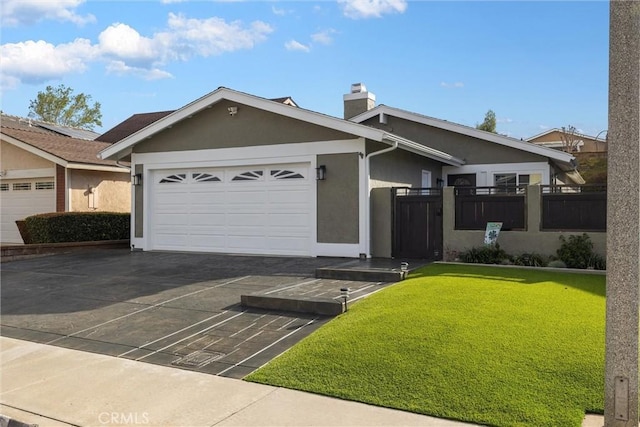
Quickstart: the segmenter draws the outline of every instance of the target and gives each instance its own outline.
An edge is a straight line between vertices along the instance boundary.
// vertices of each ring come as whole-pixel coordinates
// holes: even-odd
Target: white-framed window
[[[512,187],[526,185],[534,185],[542,183],[542,174],[537,173],[527,174],[521,174],[513,172],[503,172],[499,173],[494,173],[494,186],[499,187]]]

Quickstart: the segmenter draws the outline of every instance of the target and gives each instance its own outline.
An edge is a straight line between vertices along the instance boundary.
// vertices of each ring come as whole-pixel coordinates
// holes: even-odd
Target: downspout
[[[381,155],[396,150],[398,147],[398,141],[393,141],[393,146],[368,154],[365,158],[365,175],[366,181],[365,186],[367,199],[365,205],[365,231],[366,253],[367,258],[371,258],[371,231],[370,226],[371,220],[370,215],[371,211],[370,186],[370,158],[376,156]]]

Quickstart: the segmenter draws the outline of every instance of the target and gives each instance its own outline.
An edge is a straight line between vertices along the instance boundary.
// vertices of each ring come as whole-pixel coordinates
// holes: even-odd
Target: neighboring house
[[[143,115],[135,115],[110,131],[126,129],[127,136],[101,152],[102,159],[132,162],[132,248],[139,249],[310,256],[388,257],[392,255],[393,226],[390,191],[392,187],[434,187],[447,181],[459,185],[463,176],[473,185],[493,185],[494,178],[508,181],[513,173],[517,183],[536,183],[548,184],[555,179],[576,176],[571,155],[509,138],[383,106],[375,107],[370,96],[361,85],[344,97],[346,118],[355,116],[362,124],[303,109],[291,104],[221,88],[173,112],[157,113],[163,116],[146,124]]]
[[[606,138],[602,138],[599,136],[606,133],[606,131],[602,131],[596,137],[578,133],[573,134],[576,140],[575,147],[573,150],[574,153],[606,153],[608,149]],[[562,138],[563,134],[562,129],[554,128],[529,138],[527,138],[527,141],[541,146],[558,150],[564,150],[564,146]]]
[[[130,173],[127,165],[118,165],[115,161],[98,159],[98,153],[108,147],[110,143],[91,141],[97,134],[90,131],[62,127],[11,116],[1,115],[0,120],[0,193],[1,217],[0,242],[5,243],[22,243],[15,221],[37,213],[72,211],[111,211],[130,212]]]

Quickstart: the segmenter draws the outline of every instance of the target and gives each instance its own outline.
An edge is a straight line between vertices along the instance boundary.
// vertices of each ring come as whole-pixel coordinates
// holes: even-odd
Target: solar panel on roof
[[[65,127],[47,123],[43,123],[39,122],[37,125],[44,128],[73,138],[89,140],[93,140],[101,134],[88,130]]]

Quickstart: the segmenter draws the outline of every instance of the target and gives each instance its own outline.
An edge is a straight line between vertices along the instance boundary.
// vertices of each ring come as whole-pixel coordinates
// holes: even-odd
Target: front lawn
[[[249,376],[247,380],[317,393],[440,417],[498,426],[581,426],[585,411],[603,413],[605,293],[605,276],[551,272],[542,270],[437,264],[421,269],[407,280],[392,286],[353,305],[347,313],[336,318],[284,354]]]

